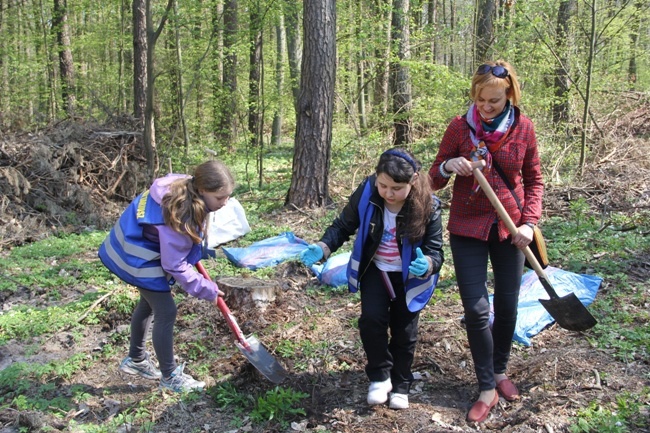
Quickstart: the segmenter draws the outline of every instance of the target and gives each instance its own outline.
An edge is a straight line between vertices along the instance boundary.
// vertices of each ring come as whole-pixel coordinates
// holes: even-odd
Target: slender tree
[[[323,207],[330,202],[328,184],[331,150],[333,111],[336,74],[336,15],[335,0],[304,0],[304,52],[302,62],[300,92],[297,114],[297,121],[291,183],[285,204],[305,208]]]
[[[277,96],[277,105],[274,114],[272,128],[271,143],[275,145],[280,145],[282,137],[282,129],[284,110],[282,94],[284,90],[285,75],[284,70],[284,63],[286,55],[286,35],[284,23],[284,16],[280,13],[277,18],[277,22],[275,27],[276,39],[275,81]]]
[[[475,55],[474,59],[476,64],[489,59],[489,50],[493,42],[494,36],[494,28],[495,0],[478,0],[476,12],[477,13],[476,24],[476,42]]]
[[[556,39],[555,44],[558,57],[558,65],[556,69],[554,81],[555,97],[552,110],[554,123],[557,124],[569,120],[569,102],[568,95],[570,87],[570,78],[569,80],[571,62],[570,53],[570,23],[577,10],[577,0],[565,0],[560,2],[556,28]]]
[[[133,37],[133,92],[134,116],[138,119],[144,119],[144,114],[147,100],[146,93],[148,79],[147,74],[147,37],[146,4],[148,0],[132,0],[132,7]]]
[[[259,178],[259,185],[262,185],[263,162],[262,155],[262,125],[261,104],[262,74],[262,13],[260,0],[255,0],[249,7],[249,15],[250,19],[249,30],[249,86],[248,109],[248,130],[250,139],[249,142],[251,149],[257,157]]]
[[[231,150],[232,146],[234,133],[236,129],[237,111],[237,90],[238,86],[237,73],[237,69],[238,61],[236,48],[238,37],[238,4],[237,0],[224,0],[223,9],[223,20],[224,24],[223,39],[223,49],[224,53],[223,68],[223,81],[220,96],[217,100],[218,104],[217,129],[217,137],[222,147],[227,150]]]
[[[301,52],[300,48],[301,44],[300,31],[300,5],[297,0],[284,0],[283,4],[284,6],[285,25],[287,42],[287,49],[289,68],[289,72],[291,84],[290,86],[293,97],[295,111],[297,112],[298,101],[300,90],[300,78]]]
[[[155,79],[154,68],[154,55],[156,43],[164,27],[170,12],[173,6],[173,0],[169,0],[166,8],[157,28],[154,30],[151,8],[151,0],[145,0],[146,33],[147,37],[146,72],[147,79],[146,86],[146,103],[144,115],[144,131],[143,138],[145,151],[145,155],[147,162],[147,175],[150,180],[154,180],[159,168],[159,163],[157,151],[155,131],[154,102],[155,89],[154,86]]]
[[[72,53],[70,46],[71,45],[70,30],[68,23],[67,0],[54,0],[52,27],[56,34],[58,48],[59,68],[61,80],[61,90],[63,102],[63,108],[69,117],[74,115],[76,102],[74,65]]]
[[[409,18],[409,0],[393,0],[392,25],[392,45],[396,52],[390,57],[395,60],[391,61],[390,72],[390,81],[392,98],[393,118],[394,129],[393,144],[397,146],[413,143],[412,121],[411,117],[412,101],[410,73],[407,63],[410,59]]]

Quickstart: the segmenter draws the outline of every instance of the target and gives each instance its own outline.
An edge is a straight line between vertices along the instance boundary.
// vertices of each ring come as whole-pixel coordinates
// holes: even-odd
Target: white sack
[[[234,198],[229,198],[225,206],[209,215],[206,239],[207,248],[212,249],[247,234],[251,230],[245,215],[245,211],[239,201]]]

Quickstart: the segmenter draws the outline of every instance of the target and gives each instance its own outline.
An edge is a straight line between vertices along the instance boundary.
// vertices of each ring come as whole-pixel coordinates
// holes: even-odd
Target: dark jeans
[[[464,311],[467,334],[480,391],[494,389],[496,385],[493,375],[505,373],[510,354],[517,316],[518,299],[523,271],[524,259],[523,252],[513,245],[510,238],[499,242],[496,223],[491,230],[487,242],[472,238],[455,235],[450,235],[450,243],[456,276]],[[487,279],[488,255],[492,265],[494,280],[494,320],[491,331],[489,326],[490,306],[488,298]]]
[[[173,298],[171,292],[157,292],[139,289],[140,299],[133,313],[131,321],[131,335],[129,356],[134,359],[141,359],[145,357],[146,338],[153,319],[152,342],[163,377],[169,377],[177,365],[174,359],[173,334],[177,312],[177,308]]]
[[[390,377],[393,387],[393,392],[404,394],[408,394],[413,378],[411,370],[417,340],[419,312],[412,313],[407,308],[401,272],[392,272],[388,273],[396,295],[395,299],[391,301],[379,270],[372,263],[361,279],[361,315],[358,323],[362,342],[367,358],[366,373],[370,381],[384,381]],[[390,329],[390,340],[388,333]]]

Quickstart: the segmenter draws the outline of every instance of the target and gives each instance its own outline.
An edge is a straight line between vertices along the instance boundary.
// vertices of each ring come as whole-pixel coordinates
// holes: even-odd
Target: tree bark
[[[146,5],[147,0],[133,0],[132,7],[133,35],[133,77],[134,117],[143,121],[147,100],[146,92],[148,79],[147,74],[147,34]]]
[[[311,208],[325,206],[331,201],[328,188],[328,179],[330,164],[332,132],[332,125],[336,72],[336,15],[335,0],[304,0],[304,54],[302,60],[300,94],[298,106],[296,133],[292,171],[292,179],[286,202],[299,208]]]
[[[68,26],[67,0],[54,0],[52,25],[56,34],[59,62],[59,66],[61,82],[61,90],[63,102],[63,109],[71,118],[74,114],[76,102],[74,65],[72,53],[70,48],[71,42],[69,24]]]
[[[393,0],[392,25],[392,46],[397,47],[397,52],[391,58],[397,57],[397,61],[391,62],[390,73],[394,130],[393,145],[398,146],[410,144],[413,140],[411,112],[412,104],[411,86],[409,69],[406,63],[410,60],[409,18],[409,0]]]

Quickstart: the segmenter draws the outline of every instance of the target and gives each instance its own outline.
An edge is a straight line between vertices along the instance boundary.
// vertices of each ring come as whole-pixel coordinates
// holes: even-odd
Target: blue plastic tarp
[[[531,270],[523,275],[518,304],[518,316],[513,340],[521,343],[527,346],[531,345],[531,338],[555,321],[539,301],[539,299],[550,299],[535,272]],[[584,306],[588,306],[593,302],[602,282],[602,278],[594,275],[578,274],[550,266],[544,270],[551,285],[560,297],[574,293]],[[492,302],[492,294],[489,301]],[[492,322],[492,313],[490,319]]]
[[[347,284],[347,280],[346,276],[347,266],[351,256],[351,252],[348,252],[330,256],[324,264],[318,265],[319,264],[312,265],[311,269],[321,283],[329,286],[336,287]]]
[[[223,252],[232,263],[239,267],[255,270],[260,268],[276,266],[284,261],[291,259],[296,259],[301,252],[307,248],[308,243],[291,232],[284,232],[279,235],[256,242],[247,247],[240,248],[232,247],[222,247]]]

